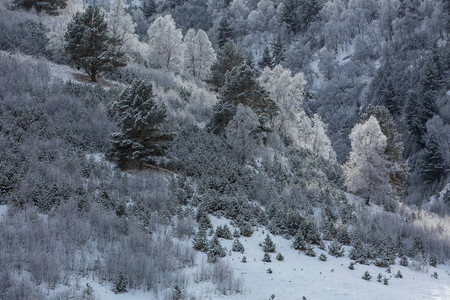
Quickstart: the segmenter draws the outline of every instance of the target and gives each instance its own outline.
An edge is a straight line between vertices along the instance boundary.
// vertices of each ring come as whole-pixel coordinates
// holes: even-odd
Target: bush
[[[265,252],[262,260],[264,262],[271,262],[271,258],[269,253],[267,252]]]
[[[396,278],[403,278],[403,275],[402,275],[400,270],[398,270],[398,272],[393,276]]]
[[[327,256],[323,253],[321,253],[319,257],[319,260],[322,261],[326,261],[327,260]]]
[[[240,239],[236,238],[235,239],[232,246],[232,251],[237,252],[245,253],[244,252],[245,250],[243,245],[242,244],[239,240]]]

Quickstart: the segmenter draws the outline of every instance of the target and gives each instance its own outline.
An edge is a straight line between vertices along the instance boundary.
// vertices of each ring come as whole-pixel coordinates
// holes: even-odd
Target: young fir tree
[[[192,242],[194,249],[205,252],[208,250],[208,241],[207,236],[206,229],[200,227],[198,231],[194,237]]]
[[[370,280],[372,277],[368,271],[367,271],[362,275],[362,279],[369,281],[370,281]]]
[[[235,238],[234,242],[233,240],[232,251],[237,252],[239,252],[244,253],[245,250],[243,245],[242,244],[239,240],[238,238]]]
[[[207,256],[207,261],[212,263],[216,262],[219,258],[224,257],[226,256],[226,252],[225,248],[222,247],[220,242],[217,236],[215,234],[214,236],[209,243],[208,247]]]
[[[344,256],[344,249],[342,245],[337,241],[335,239],[328,247],[328,253],[333,256],[337,257],[341,257]]]
[[[222,18],[219,24],[218,33],[218,44],[220,49],[224,47],[225,44],[233,39],[234,32],[228,21],[228,16]]]
[[[444,177],[447,171],[445,167],[445,161],[439,145],[438,139],[436,135],[432,134],[428,134],[425,143],[425,148],[422,155],[422,162],[420,168],[421,173],[426,183],[430,184]]]
[[[264,262],[271,262],[271,258],[269,253],[267,252],[265,252],[263,257],[262,260]]]
[[[223,134],[226,127],[230,121],[234,118],[239,104],[250,107],[258,117],[261,125],[263,126],[273,118],[277,113],[278,109],[276,104],[269,97],[266,91],[259,85],[255,79],[253,70],[245,64],[233,68],[231,72],[227,72],[224,86],[220,89],[219,96],[219,101],[214,107],[214,115],[208,127],[212,131],[216,134]]]
[[[120,167],[124,167],[131,163],[133,165],[137,165],[139,169],[142,169],[145,163],[152,163],[155,156],[162,156],[168,147],[168,143],[173,139],[173,135],[163,132],[161,126],[166,117],[166,110],[165,105],[156,103],[151,84],[142,80],[134,80],[130,86],[126,88],[114,104],[114,109],[117,115],[118,120],[117,125],[121,131],[113,134],[113,149],[110,156],[118,162]]]
[[[266,46],[262,54],[262,56],[258,64],[260,69],[262,70],[266,67],[272,68],[273,67],[272,56],[270,52],[269,47]]]
[[[297,250],[301,250],[301,251],[306,249],[306,244],[305,240],[301,231],[301,229],[299,229],[294,237],[293,244],[292,242],[292,247]]]
[[[433,254],[432,254],[429,259],[429,265],[433,267],[436,267],[437,263],[437,257]]]
[[[115,69],[126,65],[123,52],[117,50],[117,45],[118,41],[111,38],[108,33],[108,25],[102,12],[98,6],[89,6],[84,13],[77,12],[67,27],[67,31],[65,35],[65,40],[67,41],[66,50],[70,55],[72,61],[75,67],[79,69],[83,69],[90,77],[92,82],[96,82],[98,74],[103,71],[111,71]]]
[[[267,234],[264,241],[263,242],[262,247],[263,245],[263,251],[266,252],[274,253],[276,248],[274,243],[271,238],[269,234]]]
[[[127,287],[128,281],[126,277],[122,271],[120,271],[117,279],[115,282],[115,292],[118,293],[126,292],[127,291]]]
[[[235,67],[241,65],[244,61],[245,57],[245,53],[241,48],[237,47],[235,43],[231,41],[225,44],[224,47],[218,52],[216,60],[211,67],[211,78],[207,81],[213,84],[217,89],[223,86],[225,82],[225,75],[227,71],[231,71]]]
[[[271,52],[273,60],[273,65],[275,66],[280,64],[284,61],[285,57],[284,52],[284,47],[283,42],[280,35],[278,35],[276,40],[275,41],[271,43]]]

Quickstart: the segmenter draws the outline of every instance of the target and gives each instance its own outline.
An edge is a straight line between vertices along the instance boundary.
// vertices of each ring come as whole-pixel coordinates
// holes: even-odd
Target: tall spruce
[[[225,44],[233,39],[233,35],[234,33],[233,29],[229,23],[228,20],[229,16],[222,18],[219,24],[218,33],[218,42],[219,48],[222,48]]]
[[[422,157],[422,161],[420,170],[425,182],[430,184],[443,177],[447,172],[445,165],[444,157],[439,146],[438,137],[434,134],[429,134],[426,139],[425,144],[425,148]]]
[[[164,132],[161,127],[166,118],[166,109],[165,105],[156,103],[151,84],[145,81],[135,79],[130,86],[125,89],[113,106],[118,118],[117,125],[121,131],[112,135],[113,139],[113,149],[111,153],[112,158],[118,162],[120,167],[132,166],[136,166],[141,170],[146,163],[154,163],[154,157],[163,155],[173,137],[172,135]]]
[[[272,57],[269,47],[266,46],[262,54],[262,56],[259,62],[259,68],[262,70],[266,67],[272,68],[273,66]]]
[[[277,114],[278,109],[276,104],[269,97],[267,92],[259,85],[255,79],[254,72],[248,65],[244,64],[233,68],[231,72],[226,73],[225,85],[220,89],[219,96],[219,101],[214,107],[214,114],[213,118],[208,126],[210,130],[217,134],[223,134],[226,127],[235,115],[239,104],[250,107],[255,112],[259,119],[261,125],[263,126]]]
[[[117,45],[118,41],[109,36],[108,31],[108,25],[102,12],[98,6],[89,6],[84,13],[77,12],[74,16],[72,20],[68,25],[65,37],[67,43],[66,50],[69,54],[74,65],[77,69],[83,69],[90,77],[92,82],[96,82],[98,74],[103,71],[111,71],[119,67],[125,66],[126,64],[123,52],[117,50]]]
[[[213,84],[217,89],[223,86],[225,82],[225,75],[227,71],[231,71],[235,67],[242,64],[245,58],[245,54],[243,50],[237,46],[232,41],[225,44],[224,46],[217,55],[217,59],[216,60],[211,67],[211,78],[207,81]]]
[[[283,42],[280,35],[278,35],[276,40],[271,43],[271,52],[273,60],[273,65],[275,66],[280,64],[284,61],[285,57],[284,52],[284,47]]]

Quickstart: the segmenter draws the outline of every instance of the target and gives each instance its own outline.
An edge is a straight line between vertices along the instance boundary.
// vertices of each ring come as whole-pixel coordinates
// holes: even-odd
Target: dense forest
[[[211,282],[211,293],[245,296],[244,285],[224,258],[234,252],[246,254],[242,241],[262,230],[266,239],[261,242],[263,262],[268,263],[275,246],[270,236],[285,238],[293,250],[322,261],[328,256],[347,257],[355,264],[383,268],[398,265],[424,271],[450,261],[450,1],[441,0],[128,0],[46,0],[2,0],[0,10],[0,299],[100,299],[89,281],[110,286],[118,294],[133,290],[147,291],[155,299],[194,299],[193,283]],[[229,220],[229,225],[217,225],[216,218]],[[231,250],[221,246],[228,240],[233,240]],[[275,259],[283,262],[284,256],[279,252]]]

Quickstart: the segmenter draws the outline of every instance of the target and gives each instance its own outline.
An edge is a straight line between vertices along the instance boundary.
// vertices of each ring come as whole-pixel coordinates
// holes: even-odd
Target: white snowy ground
[[[403,267],[398,264],[391,266],[391,273],[387,273],[385,268],[356,264],[354,271],[347,268],[351,261],[348,257],[336,258],[321,250],[316,248],[317,257],[309,257],[291,248],[291,241],[287,240],[280,236],[271,236],[276,246],[276,253],[271,254],[272,262],[266,263],[261,261],[264,253],[258,244],[263,241],[267,232],[260,229],[249,238],[241,237],[240,240],[246,249],[244,254],[233,252],[223,259],[231,265],[237,278],[242,277],[244,284],[244,290],[242,294],[222,295],[214,289],[211,283],[205,282],[197,284],[192,276],[189,280],[188,299],[255,300],[268,300],[273,293],[274,299],[293,300],[301,300],[303,296],[310,300],[334,299],[339,300],[380,300],[417,300],[421,299],[438,300],[450,300],[450,265],[440,265],[436,268],[431,267],[425,271],[415,271],[408,267]],[[138,300],[157,299],[155,295],[139,291],[131,291],[127,293],[115,295],[112,291],[112,284],[102,285],[91,282],[99,299],[104,300]],[[210,217],[214,226],[226,224],[233,230],[227,219]],[[389,285],[378,282],[376,278],[379,273],[389,278]],[[233,241],[221,239],[222,246],[226,246],[228,253]],[[361,277],[366,270],[372,275],[371,281],[365,281]],[[198,253],[197,258],[199,266],[205,258],[204,253]],[[284,261],[278,261],[274,258],[279,251],[284,255]],[[326,262],[319,261],[318,256],[324,252],[328,258]],[[399,269],[402,273],[403,279],[393,278]],[[435,272],[440,276],[436,280],[430,276]],[[244,255],[247,259],[247,263],[240,262]],[[198,267],[190,270],[191,273],[198,272]],[[266,273],[268,268],[272,268],[273,274]]]

